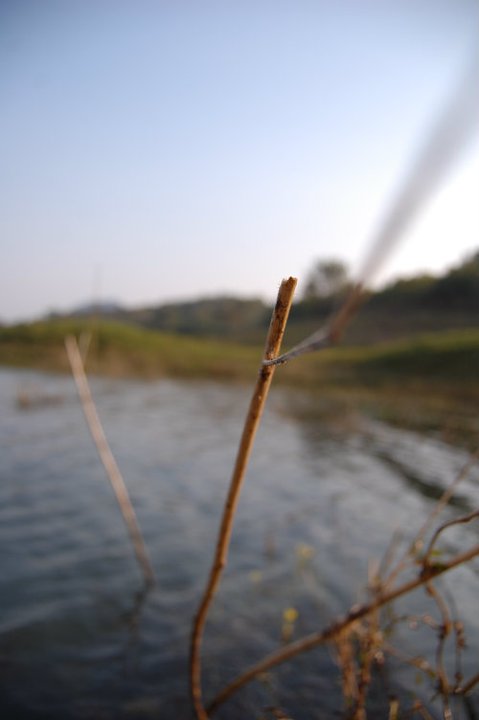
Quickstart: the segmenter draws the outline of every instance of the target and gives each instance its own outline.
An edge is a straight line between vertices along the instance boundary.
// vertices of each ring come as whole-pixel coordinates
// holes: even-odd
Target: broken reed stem
[[[263,362],[265,366],[284,364],[289,361],[306,353],[324,349],[336,344],[340,341],[342,334],[364,298],[365,292],[364,286],[360,283],[353,286],[340,309],[332,318],[329,324],[314,333],[285,353],[271,359],[266,358]]]
[[[479,544],[469,550],[455,556],[446,563],[424,566],[418,576],[409,581],[386,593],[377,595],[371,602],[362,605],[352,610],[343,618],[333,623],[323,631],[311,634],[285,646],[265,657],[231,682],[211,703],[208,707],[208,713],[212,714],[216,709],[242,687],[260,674],[279,664],[313,648],[331,641],[347,628],[370,613],[427,583],[434,578],[446,572],[479,556]]]
[[[68,335],[65,339],[65,346],[78,393],[89,430],[114,491],[117,500],[124,519],[139,563],[147,585],[154,584],[155,576],[137,520],[135,512],[130,500],[125,483],[109,446],[99,418],[96,409],[85,372],[81,353],[76,338]]]
[[[193,624],[190,651],[190,685],[193,704],[198,720],[207,720],[208,716],[202,701],[201,674],[201,642],[208,611],[220,581],[222,573],[226,565],[234,517],[242,484],[258,427],[271,383],[275,367],[261,365],[245,422],[227,497],[225,504],[213,562],[208,582]],[[264,360],[270,360],[277,356],[280,349],[297,281],[296,278],[291,277],[281,283],[267,336],[264,354]]]

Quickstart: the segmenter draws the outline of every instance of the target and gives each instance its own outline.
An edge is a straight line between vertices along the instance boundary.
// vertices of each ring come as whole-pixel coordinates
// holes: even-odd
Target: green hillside
[[[479,251],[439,277],[424,275],[396,281],[379,290],[366,293],[361,309],[354,318],[343,339],[344,345],[368,345],[382,341],[405,339],[423,333],[472,328],[479,328]],[[269,323],[271,307],[259,299],[245,299],[223,296],[128,310],[117,307],[111,303],[99,305],[97,313],[92,306],[77,311],[84,317],[98,317],[148,329],[190,337],[205,338],[244,344],[261,345]],[[319,262],[311,272],[302,294],[297,296],[293,305],[287,330],[289,343],[295,344],[324,324],[339,307],[350,283],[346,268],[337,262]],[[340,270],[339,284],[324,276],[324,268]]]
[[[468,438],[472,446],[479,443],[479,258],[477,254],[439,278],[424,276],[399,281],[368,296],[347,331],[342,346],[299,358],[277,370],[275,383],[306,388],[310,394],[318,393],[317,411],[334,408],[346,415],[353,406],[404,425],[435,428],[443,427],[446,417],[449,434]],[[65,336],[72,333],[81,339],[91,336],[87,365],[88,373],[122,377],[158,378],[163,376],[253,382],[258,370],[271,309],[258,300],[248,301],[230,298],[218,298],[132,312],[113,310],[116,320],[107,320],[96,314],[51,320],[0,328],[0,364],[69,372],[64,343]],[[309,292],[293,307],[283,347],[291,347],[326,322],[340,305],[345,288],[323,295],[319,286],[310,285],[316,292]]]
[[[93,373],[113,376],[154,378],[166,375],[229,378],[244,374],[256,364],[258,355],[252,348],[239,345],[233,346],[214,341],[208,341],[146,330],[142,328],[116,322],[97,321],[94,325],[87,319],[53,320],[0,328],[0,363],[20,367],[29,367],[68,372],[69,368],[64,347],[64,339],[69,333],[81,338],[91,334],[92,339],[88,356],[87,369]]]
[[[434,333],[391,343],[381,343],[368,347],[340,347],[301,357],[277,369],[275,384],[306,389],[319,417],[332,415],[343,420],[358,410],[408,427],[445,432],[447,439],[476,448],[479,440],[479,330]],[[117,323],[100,322],[95,326],[88,355],[87,370],[90,374],[151,379],[163,376],[246,382],[250,388],[255,379],[262,356],[262,346],[241,345],[155,332]],[[66,321],[62,320],[0,328],[0,364],[18,367],[69,372],[64,343],[65,335],[73,333],[82,340],[92,329],[88,320]]]

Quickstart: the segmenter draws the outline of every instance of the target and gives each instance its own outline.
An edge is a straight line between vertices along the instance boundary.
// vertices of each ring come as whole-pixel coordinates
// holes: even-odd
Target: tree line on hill
[[[367,291],[363,305],[344,337],[346,343],[360,344],[410,336],[419,332],[479,326],[479,250],[441,276],[419,275],[395,281],[376,291]],[[221,296],[185,302],[179,302],[133,310],[110,306],[107,311],[91,306],[81,314],[94,314],[123,322],[131,323],[153,330],[248,343],[262,343],[272,310],[261,298],[245,299],[228,296]],[[325,323],[340,305],[352,282],[345,264],[335,259],[318,261],[309,273],[302,296],[293,305],[287,332],[287,341],[296,342]]]
[[[425,274],[399,279],[378,290],[365,293],[364,304],[346,333],[345,342],[361,343],[405,337],[421,332],[479,326],[479,250],[440,276]],[[308,326],[316,317],[325,322],[340,305],[351,284],[346,265],[336,261],[320,261],[310,274],[302,300],[294,308],[291,320],[292,324]]]

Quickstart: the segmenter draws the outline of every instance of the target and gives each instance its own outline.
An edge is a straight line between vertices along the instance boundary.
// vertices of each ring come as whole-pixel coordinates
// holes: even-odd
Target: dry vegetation
[[[479,673],[465,678],[462,669],[462,655],[466,646],[466,630],[437,581],[440,576],[474,560],[479,554],[479,544],[452,555],[440,547],[442,539],[452,526],[474,522],[479,516],[477,509],[442,524],[437,519],[453,495],[457,486],[479,457],[477,452],[437,503],[423,526],[401,554],[394,539],[381,562],[371,566],[365,602],[353,605],[345,615],[324,628],[292,642],[284,634],[282,646],[235,678],[208,703],[203,700],[202,679],[201,642],[209,610],[226,566],[235,513],[249,457],[275,368],[296,280],[291,278],[282,284],[273,316],[264,356],[252,397],[225,506],[210,574],[192,629],[190,675],[192,701],[197,720],[206,720],[246,684],[270,671],[274,667],[318,646],[327,644],[332,648],[340,673],[344,706],[342,715],[349,720],[367,720],[369,694],[376,677],[381,674],[391,657],[415,668],[432,685],[432,706],[441,705],[444,720],[453,719],[453,706],[460,700],[466,709],[470,708],[467,698],[479,682]],[[432,656],[406,657],[392,642],[394,627],[405,624],[427,627],[436,637],[436,649]],[[395,361],[398,356],[415,357],[409,346],[400,345],[382,351],[351,351],[342,359],[345,365],[352,362],[352,355],[357,366],[376,369],[381,385],[381,367],[386,366],[386,375],[396,369]],[[434,710],[419,695],[408,702],[393,696],[387,698],[390,720],[411,717],[434,718]],[[431,609],[417,616],[395,614],[394,602],[421,588],[428,597]],[[473,374],[467,364],[471,338],[466,334],[459,343],[450,338],[440,348],[450,348],[457,373],[466,378]],[[81,395],[94,410],[76,343],[71,339],[66,342],[75,378],[83,378]],[[322,346],[335,341],[350,315],[341,311],[320,340]],[[432,354],[437,351],[436,338],[428,338],[418,345],[424,367],[429,368]],[[151,567],[145,561],[146,551],[138,552],[139,539],[131,534],[147,583],[152,581]],[[336,350],[330,351],[335,369],[341,366],[341,354]],[[268,710],[275,718],[287,718],[282,709],[273,707]],[[323,371],[328,367],[327,362],[315,366]],[[111,463],[105,463],[111,479]],[[91,428],[94,424],[86,414]]]

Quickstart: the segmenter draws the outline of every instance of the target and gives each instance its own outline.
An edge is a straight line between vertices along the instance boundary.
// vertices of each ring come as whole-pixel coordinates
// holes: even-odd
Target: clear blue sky
[[[282,277],[294,274],[303,286],[309,269],[317,258],[341,258],[356,272],[420,145],[478,43],[479,5],[475,0],[244,0],[237,2],[115,0],[0,0],[0,319],[12,321],[41,315],[51,309],[68,309],[93,297],[112,298],[131,306],[224,293],[272,298]],[[377,280],[423,271],[439,272],[479,246],[479,142],[475,139],[458,159],[439,190],[424,207],[380,272]]]

